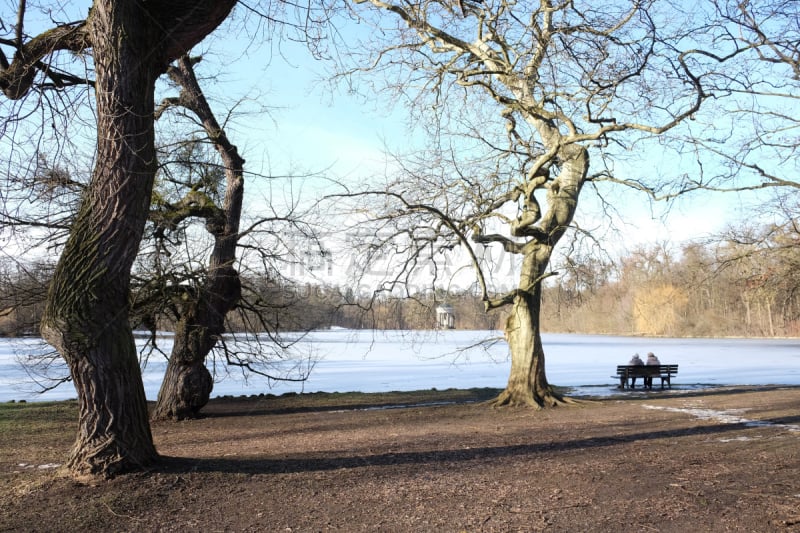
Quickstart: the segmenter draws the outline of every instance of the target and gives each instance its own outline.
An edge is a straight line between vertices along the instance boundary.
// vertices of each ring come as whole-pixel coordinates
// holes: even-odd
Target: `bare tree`
[[[26,2],[22,1],[16,17],[15,37],[2,42],[14,52],[10,62],[5,53],[0,54],[0,87],[7,98],[18,99],[51,83],[61,84],[47,67],[58,54],[92,52],[97,124],[97,162],[54,275],[42,324],[42,336],[58,350],[68,363],[80,402],[79,433],[67,465],[77,475],[108,475],[149,464],[157,457],[148,422],[147,407],[128,315],[129,276],[147,216],[156,166],[153,117],[155,80],[172,61],[187,52],[227,17],[235,1],[208,1],[179,3],[96,0],[84,21],[58,25],[30,38],[24,32]]]
[[[151,463],[157,456],[149,429],[146,404],[130,325],[129,292],[131,267],[136,256],[149,209],[157,163],[154,139],[154,88],[156,79],[167,71],[171,62],[187,53],[228,17],[236,1],[164,2],[94,1],[86,16],[83,8],[69,3],[36,4],[43,17],[30,17],[26,0],[20,0],[17,11],[0,19],[0,88],[9,100],[33,101],[33,105],[16,107],[17,114],[2,125],[15,125],[39,111],[47,119],[49,109],[70,109],[66,89],[76,85],[90,88],[95,101],[89,120],[96,126],[96,146],[93,172],[69,227],[69,235],[55,272],[42,322],[42,336],[58,350],[67,363],[80,400],[79,435],[67,465],[73,473],[108,476]],[[276,0],[243,6],[246,20],[255,19],[253,41],[267,34],[289,9],[299,11],[298,23],[282,25],[320,35],[311,1],[304,5]],[[51,122],[43,122],[29,129],[33,141],[43,138]],[[26,23],[47,20],[52,29]],[[66,14],[83,10],[78,21]],[[31,26],[37,28],[32,36],[26,32]],[[222,246],[231,247],[231,239],[225,239]],[[16,24],[2,22],[14,19]]]
[[[697,158],[702,164],[694,174],[698,186],[707,189],[725,191],[751,191],[762,189],[799,188],[800,183],[795,174],[800,124],[798,105],[800,101],[800,29],[797,24],[800,10],[795,2],[784,0],[768,0],[760,2],[725,0],[708,0],[706,28],[695,40],[695,47],[687,51],[687,60],[704,73],[701,82],[706,93],[715,97],[696,117],[696,121],[682,139],[689,145],[699,148]]]
[[[207,402],[213,385],[211,374],[205,366],[205,358],[224,330],[225,317],[238,301],[241,290],[238,273],[234,267],[244,191],[243,167],[244,161],[217,120],[200,87],[192,66],[193,60],[185,55],[166,71],[170,78],[180,89],[180,96],[164,101],[156,114],[157,118],[167,106],[179,105],[196,115],[221,158],[225,176],[225,197],[220,207],[202,191],[194,187],[176,204],[159,211],[161,226],[175,225],[183,218],[197,216],[203,218],[214,242],[205,278],[191,304],[186,306],[176,327],[174,345],[153,417],[158,418],[184,418],[195,415]]]
[[[741,221],[731,225],[711,239],[726,259],[722,264],[742,266],[757,256],[764,268],[756,276],[750,268],[725,267],[724,276],[731,277],[738,271],[742,277],[736,282],[748,311],[744,319],[743,329],[758,334],[777,331],[771,321],[761,331],[751,326],[753,302],[769,301],[774,297],[768,287],[783,287],[795,277],[782,275],[779,284],[765,266],[783,263],[795,240],[786,237],[796,231],[799,181],[797,173],[800,138],[800,9],[796,2],[781,0],[750,1],[709,0],[706,31],[695,42],[696,46],[687,53],[687,60],[706,73],[701,80],[705,91],[715,96],[682,137],[682,141],[697,150],[698,167],[693,177],[700,188],[723,192],[738,192],[743,199]],[[782,245],[776,245],[775,235],[783,235]]]
[[[512,360],[508,384],[494,405],[557,406],[565,401],[548,382],[539,326],[542,281],[554,273],[547,271],[553,250],[573,222],[581,190],[587,182],[614,177],[606,167],[590,173],[591,153],[602,155],[611,147],[637,136],[656,136],[676,126],[699,110],[705,94],[682,54],[666,42],[670,29],[655,1],[579,2],[485,0],[480,2],[353,0],[354,11],[378,29],[349,49],[368,51],[361,66],[346,73],[371,72],[370,81],[393,80],[391,89],[407,101],[415,114],[431,118],[431,150],[414,162],[404,158],[397,179],[385,189],[347,195],[381,197],[384,204],[372,222],[392,227],[391,237],[375,245],[405,246],[406,260],[403,272],[410,272],[425,257],[431,258],[461,244],[476,272],[486,309],[511,306],[505,329]],[[495,246],[516,258],[516,288],[493,293],[484,252]]]
[[[133,272],[132,317],[134,325],[152,330],[149,341],[141,346],[140,361],[145,366],[154,351],[165,356],[169,363],[153,418],[178,418],[194,417],[207,401],[214,381],[205,364],[210,349],[215,347],[214,368],[227,373],[234,367],[275,380],[303,380],[314,364],[301,356],[282,337],[280,329],[294,325],[292,338],[315,322],[306,319],[299,325],[290,319],[301,303],[281,277],[279,264],[293,261],[287,242],[309,253],[317,244],[308,213],[301,212],[298,197],[288,206],[271,195],[264,197],[261,212],[246,218],[245,229],[239,234],[244,175],[238,150],[231,143],[202,93],[193,65],[201,59],[182,58],[169,68],[167,74],[181,94],[164,100],[156,111],[156,119],[171,110],[170,126],[162,127],[158,148],[159,169],[146,231]],[[5,227],[13,231],[13,247],[35,257],[37,248],[62,249],[87,180],[47,161],[42,155],[33,174],[8,177],[7,209],[0,211]],[[50,276],[38,280],[37,293],[19,276],[11,276],[8,283],[0,283],[4,297],[11,302],[0,322],[21,332],[38,328]],[[71,379],[47,350],[18,358],[40,391],[50,390]],[[251,279],[241,287],[235,250],[240,241],[251,257],[241,266],[256,280],[267,276],[281,286],[271,294],[255,290]],[[165,355],[158,347],[157,328],[177,331],[171,357]],[[227,330],[248,338],[248,342],[222,341],[222,333]],[[228,313],[236,308],[246,321],[235,319],[232,329],[225,325]],[[17,272],[31,272],[33,267],[17,259]],[[279,177],[250,175],[256,181],[275,181]],[[296,359],[294,367],[281,363],[286,358]],[[25,206],[13,211],[8,208],[11,204]],[[291,177],[294,182],[305,177],[297,175]],[[233,119],[231,110],[225,122]]]
[[[176,176],[171,179],[180,197],[171,201],[160,197],[151,211],[154,269],[144,273],[133,304],[149,322],[154,334],[158,316],[167,307],[174,308],[175,330],[173,346],[152,419],[182,419],[194,417],[208,401],[213,385],[213,378],[206,366],[206,359],[213,348],[220,346],[226,357],[225,364],[278,380],[303,380],[308,372],[295,375],[268,373],[269,359],[279,359],[290,346],[282,340],[278,330],[265,315],[276,310],[285,313],[298,303],[283,296],[268,298],[244,284],[236,268],[238,243],[258,249],[259,261],[252,266],[272,275],[279,274],[279,263],[287,261],[286,253],[274,239],[270,243],[253,241],[269,225],[272,232],[289,231],[305,240],[307,249],[312,249],[315,239],[310,223],[295,219],[302,214],[294,210],[271,217],[264,213],[255,216],[244,231],[240,231],[244,193],[244,161],[214,114],[201,89],[193,67],[201,59],[184,56],[168,69],[167,74],[180,92],[179,96],[165,99],[157,109],[156,118],[171,108],[189,112],[202,127],[206,140],[218,154],[219,166],[203,164],[193,161],[195,142],[181,144],[185,166],[201,168],[195,179]],[[183,241],[189,232],[181,223],[192,218],[202,220],[213,242],[206,267],[194,269],[189,265],[181,266],[188,274],[181,277],[175,270],[176,265],[162,265],[163,255],[170,256],[170,236],[184,232]],[[236,308],[253,320],[244,328],[251,332],[249,353],[257,353],[264,348],[259,334],[266,334],[274,349],[267,350],[268,356],[241,357],[221,336],[228,330],[227,317]]]

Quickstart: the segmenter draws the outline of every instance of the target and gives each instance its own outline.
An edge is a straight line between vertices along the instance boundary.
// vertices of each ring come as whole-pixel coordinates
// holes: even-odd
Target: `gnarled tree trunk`
[[[206,357],[224,331],[225,316],[236,304],[240,298],[241,286],[238,274],[234,266],[243,197],[243,160],[217,121],[201,90],[194,74],[191,59],[185,56],[169,72],[170,77],[182,88],[178,103],[195,113],[203,124],[208,137],[214,144],[225,166],[226,192],[221,211],[207,218],[206,227],[214,237],[214,246],[209,260],[208,273],[195,301],[185,308],[176,328],[174,344],[153,415],[153,419],[182,419],[195,417],[208,401],[213,385],[213,379],[205,365]]]
[[[511,369],[506,389],[491,403],[496,406],[513,405],[523,405],[541,407],[551,407],[573,402],[555,392],[547,380],[545,372],[545,356],[542,344],[540,326],[541,284],[555,246],[573,219],[580,191],[588,172],[588,153],[586,149],[577,145],[568,145],[558,150],[558,158],[561,168],[560,173],[547,189],[548,211],[535,228],[532,220],[528,230],[516,226],[515,231],[534,237],[523,247],[523,260],[518,288],[514,296],[511,312],[507,320],[505,332],[511,355]],[[543,135],[552,145],[560,141],[556,132],[547,125],[536,123]]]
[[[148,423],[147,405],[129,319],[130,270],[138,250],[148,212],[156,168],[154,141],[154,83],[170,61],[195,45],[227,17],[235,2],[231,0],[198,0],[190,2],[95,0],[85,25],[79,28],[86,36],[78,45],[93,49],[97,120],[97,163],[54,275],[42,324],[42,336],[58,350],[68,364],[79,399],[79,432],[67,465],[74,474],[109,476],[146,465],[158,458]],[[41,53],[49,53],[58,48],[75,49],[72,41],[67,43],[53,42]],[[20,52],[14,60],[31,59]]]
[[[538,282],[534,287],[527,291],[519,291],[514,298],[512,309],[506,321],[505,334],[511,353],[511,369],[506,387],[497,398],[490,403],[496,406],[518,406],[551,407],[570,402],[558,394],[548,382],[545,371],[545,356],[541,341],[540,320],[541,286]],[[532,258],[525,260],[526,265],[540,272],[534,277],[539,277],[545,270],[547,262],[539,262]]]
[[[240,293],[240,283],[237,272],[228,264],[211,268],[206,285],[202,288],[198,301],[193,303],[181,318],[176,328],[174,344],[159,393],[157,403],[152,415],[153,419],[183,419],[195,417],[202,407],[206,405],[213,387],[213,379],[205,364],[205,359],[224,330],[224,316],[238,300]]]
[[[69,366],[80,404],[79,433],[67,465],[74,473],[109,475],[148,464],[157,457],[149,428],[146,401],[135,346],[128,318],[130,272],[144,228],[156,166],[152,112],[154,84],[160,67],[143,53],[156,47],[158,36],[141,29],[152,26],[137,2],[106,2],[95,2],[91,19],[96,77],[97,129],[97,163],[87,192],[54,275],[42,324],[42,335],[62,354]]]

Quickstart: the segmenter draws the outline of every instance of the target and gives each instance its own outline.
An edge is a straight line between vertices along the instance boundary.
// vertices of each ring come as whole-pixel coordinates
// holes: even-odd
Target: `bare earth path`
[[[198,421],[154,424],[153,433],[164,463],[147,473],[123,476],[107,482],[80,484],[60,474],[53,465],[63,461],[73,440],[75,407],[70,401],[48,406],[3,404],[0,416],[0,531],[339,531],[434,532],[527,531],[800,531],[800,387],[740,387],[690,393],[636,393],[555,410],[491,409],[477,402],[496,391],[449,391],[379,395],[305,395],[293,397],[214,400],[207,410],[207,417]],[[459,403],[375,409],[369,406],[454,401]]]

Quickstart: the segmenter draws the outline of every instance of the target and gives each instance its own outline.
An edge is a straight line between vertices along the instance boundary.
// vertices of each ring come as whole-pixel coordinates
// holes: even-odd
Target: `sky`
[[[356,187],[392,168],[385,155],[386,148],[401,152],[420,140],[419,135],[409,131],[405,121],[405,109],[383,103],[365,102],[350,94],[342,86],[333,89],[321,80],[325,78],[325,64],[313,60],[303,44],[283,41],[278,49],[263,45],[254,48],[245,31],[232,38],[236,23],[231,23],[199,45],[193,53],[201,53],[208,58],[198,67],[201,74],[217,76],[215,83],[203,84],[219,117],[224,116],[233,103],[243,100],[237,109],[251,113],[228,123],[229,135],[247,160],[246,170],[261,175],[320,174],[314,179],[273,180],[251,179],[246,188],[250,208],[257,210],[264,201],[262,195],[290,185],[292,200],[299,190],[310,199],[328,185],[321,176],[331,177]],[[707,236],[739,218],[742,199],[735,195],[701,194],[678,199],[670,203],[649,204],[639,198],[621,199],[625,219],[617,221],[621,232],[612,236],[613,245],[622,251],[641,244],[669,242],[676,243]],[[584,192],[576,220],[584,227],[594,227],[597,207]],[[342,32],[365,31],[361,28],[346,27]]]
[[[246,42],[230,41],[222,48],[213,40],[203,44],[211,54],[209,65],[226,65],[217,73],[220,83],[208,85],[208,90],[229,100],[250,97],[270,106],[269,113],[246,117],[243,127],[236,121],[231,136],[244,154],[247,170],[266,175],[282,175],[320,172],[355,189],[393,169],[387,161],[386,150],[401,152],[425,140],[408,129],[405,110],[400,104],[393,108],[382,102],[364,101],[340,87],[325,83],[326,65],[311,58],[303,44],[282,42],[280,53],[263,46],[253,50]],[[643,197],[618,188],[611,196],[621,217],[615,220],[616,231],[606,232],[607,220],[601,216],[601,208],[587,186],[582,194],[576,221],[582,228],[597,229],[607,253],[622,256],[640,246],[665,245],[677,252],[683,242],[707,238],[740,219],[750,200],[737,194],[693,193],[668,202],[651,203]],[[329,267],[310,272],[294,265],[284,275],[306,282],[347,285],[360,293],[369,294],[393,267],[387,263],[372,269],[370,274],[363,279],[354,267],[352,252],[337,239],[323,239],[323,244],[335,254]],[[444,277],[451,288],[467,288],[476,281],[471,268],[459,268],[470,263],[464,252],[445,260],[449,269]],[[490,290],[502,292],[515,286],[517,275],[512,258],[505,258],[490,280]],[[301,187],[304,197],[313,198],[330,185],[323,179],[292,180],[292,197]],[[257,211],[264,201],[259,194],[260,180],[256,178],[247,182],[246,192],[251,210]],[[656,152],[650,160],[640,164],[668,167],[678,164],[670,154]],[[417,277],[411,284],[411,290],[427,290],[431,281]],[[619,163],[620,172],[637,175],[650,169],[633,166],[628,168]],[[272,193],[281,185],[271,182],[269,186]],[[426,268],[419,275],[431,274]],[[554,262],[553,269],[561,268]]]
[[[393,109],[382,103],[363,102],[340,87],[333,87],[324,83],[326,65],[312,59],[303,45],[295,43],[282,43],[280,55],[274,53],[269,61],[267,49],[247,56],[240,55],[247,43],[232,41],[223,51],[230,59],[222,71],[220,88],[229,100],[232,96],[262,98],[275,107],[266,115],[246,120],[246,127],[234,130],[234,142],[244,149],[248,170],[264,174],[283,175],[300,172],[319,172],[356,186],[391,169],[385,154],[387,149],[402,151],[412,146],[411,141],[420,137],[408,132],[405,109],[399,105]],[[623,203],[625,219],[618,221],[621,232],[617,244],[627,246],[668,241],[676,243],[707,236],[739,218],[743,198],[735,194],[694,194],[669,202],[649,203],[640,196]],[[578,216],[586,227],[591,227],[596,206],[584,193]],[[215,40],[208,46],[215,51]],[[248,194],[254,190],[249,183]]]
[[[401,151],[410,145],[403,108],[399,106],[392,110],[365,103],[341,90],[335,91],[318,80],[324,76],[324,65],[309,59],[303,46],[285,46],[288,61],[276,56],[265,70],[258,55],[229,63],[230,73],[221,73],[235,87],[234,91],[225,90],[228,95],[258,91],[275,107],[266,119],[247,120],[247,127],[235,132],[234,142],[245,150],[246,168],[264,174],[286,175],[293,172],[320,171],[355,188],[392,169],[385,156],[386,147]],[[625,193],[629,199],[619,198],[625,218],[616,221],[618,232],[608,234],[604,247],[612,253],[623,255],[636,247],[668,243],[677,251],[683,242],[707,237],[738,218],[742,200],[738,195],[693,194],[670,202],[650,203],[642,197]],[[309,272],[295,266],[283,274],[304,281],[335,284],[345,283],[358,293],[371,294],[375,283],[383,278],[391,266],[378,266],[366,277],[355,276],[350,250],[328,239],[324,244],[334,253],[331,267]],[[447,260],[449,269],[445,277],[452,288],[466,288],[475,282],[474,272],[468,268],[458,269],[469,262],[464,252]],[[583,193],[576,220],[586,229],[605,224],[589,190]],[[490,282],[490,288],[500,292],[514,288],[517,275],[507,257]],[[251,207],[256,210],[262,201],[258,195],[258,178],[247,183],[246,190]],[[325,181],[312,180],[304,184],[303,194],[313,197]],[[419,278],[412,283],[411,290],[425,290],[430,282]]]

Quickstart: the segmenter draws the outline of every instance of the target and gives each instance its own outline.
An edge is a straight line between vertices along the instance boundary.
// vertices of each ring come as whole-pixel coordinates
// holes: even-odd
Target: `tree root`
[[[139,471],[156,462],[159,456],[155,449],[140,445],[130,445],[126,448],[111,439],[107,439],[101,443],[87,442],[77,442],[63,468],[74,480],[87,484],[92,484],[100,480],[108,480],[118,475],[134,471]]]
[[[519,390],[511,390],[507,388],[503,391],[495,398],[486,402],[489,406],[494,408],[509,407],[521,407],[532,408],[537,410],[549,408],[573,406],[583,405],[583,401],[558,394],[551,388],[537,393],[532,390],[523,391]]]

